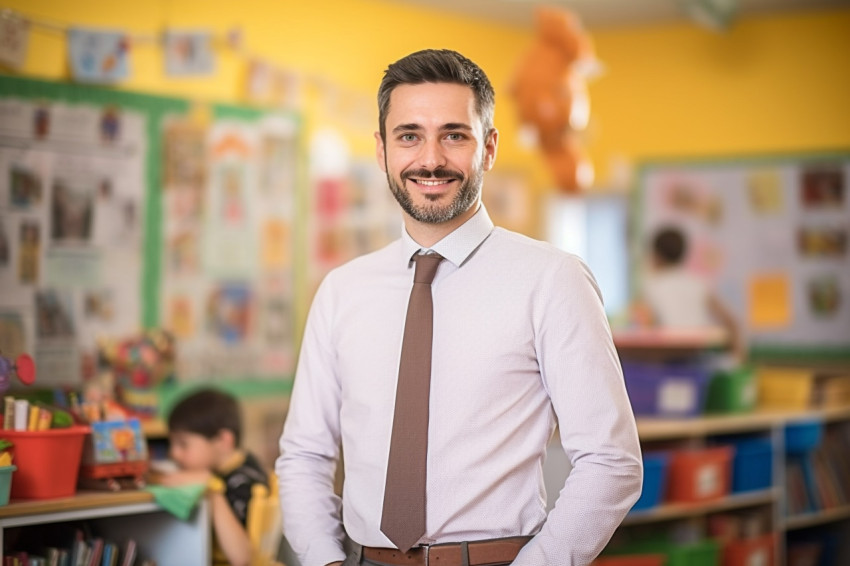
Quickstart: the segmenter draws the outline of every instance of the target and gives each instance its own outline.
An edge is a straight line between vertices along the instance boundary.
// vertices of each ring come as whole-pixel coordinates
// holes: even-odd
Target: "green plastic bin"
[[[751,411],[755,408],[757,400],[757,387],[754,370],[749,367],[741,367],[730,370],[724,370],[715,372],[709,382],[706,395],[705,412],[712,414],[746,413]]]

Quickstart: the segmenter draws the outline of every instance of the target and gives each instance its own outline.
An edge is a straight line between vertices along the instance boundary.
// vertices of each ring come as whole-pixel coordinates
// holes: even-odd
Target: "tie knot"
[[[414,276],[414,283],[422,283],[430,285],[434,278],[439,264],[444,258],[438,254],[418,254],[413,257],[416,264]]]

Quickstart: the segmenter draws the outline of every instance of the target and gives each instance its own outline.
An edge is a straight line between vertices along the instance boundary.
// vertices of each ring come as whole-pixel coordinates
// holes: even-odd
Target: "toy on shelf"
[[[135,336],[120,340],[104,339],[98,343],[100,372],[98,379],[99,385],[105,399],[112,398],[134,415],[144,419],[157,415],[159,401],[156,387],[174,379],[175,349],[174,337],[165,331],[152,329]]]
[[[126,487],[141,488],[145,486],[144,477],[148,469],[148,455],[146,441],[142,433],[138,418],[127,418],[120,420],[109,420],[89,423],[91,431],[84,444],[80,474],[80,486],[90,488],[117,491]]]
[[[8,389],[12,380],[12,376],[16,374],[19,380],[25,385],[30,385],[35,382],[36,374],[36,369],[35,364],[31,357],[25,353],[20,354],[13,363],[10,359],[3,356],[0,351],[0,394],[5,393]]]

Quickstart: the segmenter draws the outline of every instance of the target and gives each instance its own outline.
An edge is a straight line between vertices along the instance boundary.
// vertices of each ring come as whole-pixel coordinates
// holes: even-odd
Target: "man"
[[[330,272],[318,290],[308,319],[288,417],[277,462],[285,535],[305,566],[337,564],[344,559],[343,540],[347,534],[355,544],[345,564],[505,564],[543,566],[588,564],[601,550],[640,493],[642,470],[636,428],[598,290],[582,261],[551,246],[493,226],[480,200],[484,173],[493,167],[499,134],[493,126],[494,91],[482,70],[459,53],[426,49],[389,65],[379,90],[380,132],[376,134],[378,161],[403,212],[405,229],[400,240]],[[574,466],[548,518],[541,470],[547,442],[558,422],[562,445]],[[333,478],[342,445],[345,477],[342,500],[333,494]],[[426,387],[409,397],[409,372],[424,369]],[[420,265],[436,265],[430,286],[419,279]],[[426,420],[424,440],[415,427],[424,397]],[[428,332],[408,340],[407,331],[428,320]],[[431,349],[411,363],[407,350],[423,346]],[[418,307],[422,288],[429,292],[425,311]],[[425,445],[424,465],[410,466]],[[416,312],[405,321],[406,307]]]

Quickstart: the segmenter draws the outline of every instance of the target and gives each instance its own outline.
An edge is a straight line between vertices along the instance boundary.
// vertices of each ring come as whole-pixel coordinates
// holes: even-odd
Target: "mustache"
[[[436,169],[432,171],[423,168],[419,169],[408,170],[400,174],[401,180],[407,180],[411,178],[430,179],[455,179],[459,181],[463,181],[464,175],[457,171],[441,168]]]

